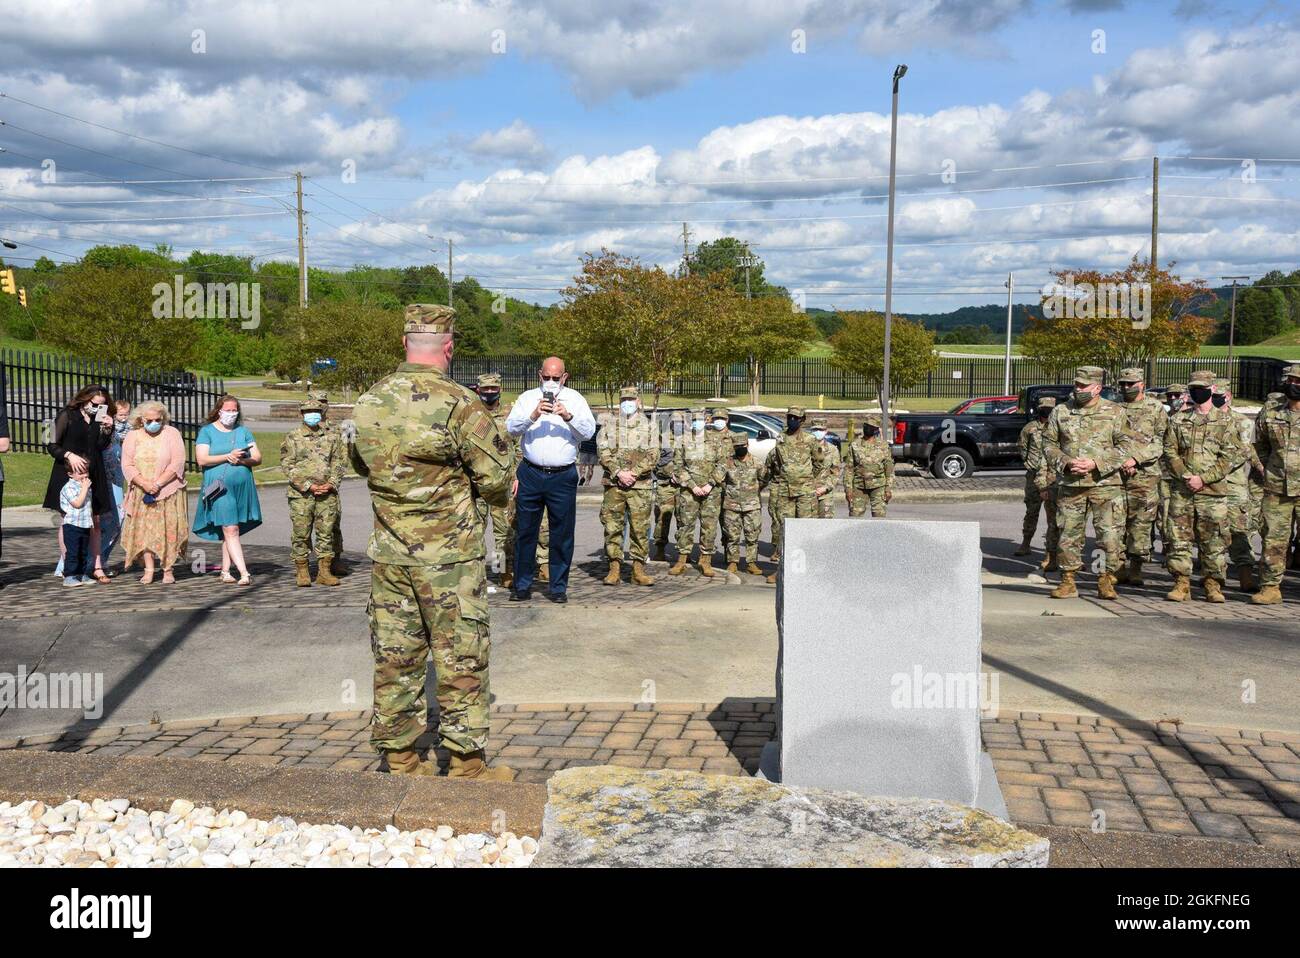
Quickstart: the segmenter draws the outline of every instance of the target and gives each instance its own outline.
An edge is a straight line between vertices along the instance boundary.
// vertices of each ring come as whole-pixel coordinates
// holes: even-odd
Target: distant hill
[[[1000,335],[1005,332],[1006,314],[1006,305],[990,304],[990,305],[962,307],[946,313],[921,313],[901,312],[897,314],[921,323],[940,334],[962,327],[976,328],[986,326]],[[806,311],[823,336],[828,339],[839,329],[841,323],[835,311],[811,308]],[[1013,334],[1017,336],[1023,331],[1026,319],[1030,315],[1039,315],[1038,307],[1015,304],[1013,310]]]

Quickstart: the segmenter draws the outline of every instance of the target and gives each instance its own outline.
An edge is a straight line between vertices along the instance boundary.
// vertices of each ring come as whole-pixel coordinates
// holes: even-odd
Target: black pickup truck
[[[1015,468],[1021,466],[1018,444],[1019,436],[1039,398],[1045,395],[1055,396],[1059,403],[1069,398],[1073,391],[1073,385],[1030,385],[1020,391],[1017,409],[997,414],[903,413],[894,418],[891,450],[895,461],[907,462],[929,470],[934,477],[942,479],[960,479],[968,477],[980,468]],[[1108,385],[1102,392],[1104,398],[1118,401],[1119,393]]]

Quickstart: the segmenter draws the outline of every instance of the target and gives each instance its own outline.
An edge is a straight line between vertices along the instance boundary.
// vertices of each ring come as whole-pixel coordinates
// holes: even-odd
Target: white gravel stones
[[[16,804],[0,801],[0,867],[390,867],[528,867],[539,848],[535,839],[506,832],[496,836],[474,833],[457,835],[449,825],[415,831],[351,828],[341,825],[310,825],[281,816],[268,821],[251,818],[243,811],[197,807],[191,802],[176,799],[167,812],[150,812],[131,806],[127,799],[95,800],[90,803],[72,800],[53,807],[34,800]]]

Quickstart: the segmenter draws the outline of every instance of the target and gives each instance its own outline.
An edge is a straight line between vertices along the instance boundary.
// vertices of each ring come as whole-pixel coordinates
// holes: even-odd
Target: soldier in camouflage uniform
[[[708,578],[715,575],[710,564],[720,516],[721,495],[719,487],[723,477],[721,447],[716,439],[707,435],[705,409],[692,409],[691,414],[691,432],[674,448],[673,479],[679,490],[676,512],[679,554],[676,562],[669,570],[670,575],[681,575],[688,564],[697,523],[699,528],[699,572]]]
[[[1285,568],[1293,524],[1300,516],[1300,363],[1284,368],[1285,383],[1282,397],[1265,405],[1256,417],[1254,447],[1264,469],[1261,521],[1264,528],[1264,539],[1260,570],[1260,589],[1250,600],[1255,604],[1276,604],[1282,601],[1280,586]]]
[[[1043,439],[1045,460],[1057,474],[1058,558],[1062,582],[1050,595],[1059,599],[1078,595],[1074,577],[1083,564],[1087,516],[1090,511],[1098,543],[1105,552],[1106,566],[1098,575],[1098,596],[1104,599],[1117,599],[1114,574],[1123,560],[1123,488],[1120,467],[1132,454],[1122,407],[1100,397],[1105,370],[1091,366],[1076,369],[1074,395],[1071,402],[1057,405],[1048,420]]]
[[[1242,591],[1252,592],[1257,588],[1256,561],[1251,538],[1259,529],[1260,480],[1265,472],[1254,447],[1254,420],[1233,408],[1230,379],[1219,378],[1212,401],[1215,405],[1230,412],[1246,457],[1242,462],[1227,478],[1227,501],[1230,536],[1228,558]]]
[[[478,499],[476,503],[486,531],[488,516],[491,518],[494,561],[503,589],[511,586],[514,545],[514,526],[511,513],[512,502],[502,506],[491,506],[485,499]],[[478,376],[475,390],[480,400],[504,432],[508,411],[500,404],[502,381],[500,373],[485,373]],[[511,442],[509,466],[512,477],[518,463],[517,442]]]
[[[730,411],[721,407],[712,407],[706,410],[708,425],[706,434],[715,445],[718,462],[723,465],[732,457],[734,448],[730,428]],[[715,500],[714,506],[718,516],[717,528],[722,551],[725,556],[727,541],[726,531],[721,522],[723,490],[720,483],[711,490],[710,494]],[[714,549],[714,543],[709,541],[710,554]]]
[[[843,465],[840,449],[827,439],[828,431],[827,422],[824,417],[817,417],[812,420],[813,436],[822,444],[825,467],[824,472],[826,492],[817,497],[818,516],[822,518],[834,518],[834,491],[842,479]]]
[[[1025,468],[1024,493],[1025,514],[1022,524],[1022,541],[1013,554],[1018,557],[1030,555],[1032,541],[1037,529],[1040,511],[1047,511],[1047,526],[1045,548],[1046,553],[1055,553],[1057,532],[1054,496],[1050,505],[1039,484],[1039,479],[1044,463],[1043,436],[1047,421],[1055,404],[1054,397],[1047,396],[1039,399],[1032,417],[1021,430],[1018,441],[1019,453]]]
[[[389,770],[397,774],[436,775],[436,766],[421,761],[415,748],[427,722],[425,691],[428,656],[434,658],[441,744],[451,753],[448,776],[509,781],[514,773],[504,766],[489,769],[483,758],[489,730],[489,619],[484,562],[484,530],[476,502],[481,496],[492,506],[505,506],[511,481],[510,448],[504,431],[473,393],[449,377],[455,310],[442,305],[408,305],[404,330],[406,361],[357,400],[351,457],[355,470],[367,480],[376,521],[367,552],[373,561],[369,615],[375,671],[372,745],[386,755]]]
[[[342,505],[335,516],[331,535],[332,547],[331,573],[336,577],[346,574],[346,565],[344,559],[341,526]],[[335,434],[346,451],[346,442],[339,426],[330,420],[328,394],[321,390],[310,390],[307,397],[320,403],[322,415],[322,428]]]
[[[316,585],[337,586],[339,581],[332,572],[331,563],[334,557],[334,531],[341,511],[339,490],[346,468],[346,452],[340,431],[328,428],[323,421],[325,407],[321,400],[310,397],[299,405],[304,424],[285,434],[281,448],[281,465],[288,481],[286,488],[291,525],[291,558],[296,568],[296,584],[301,587],[312,586],[308,557],[314,529],[318,566]]]
[[[679,491],[673,479],[673,450],[685,432],[686,419],[683,411],[673,411],[669,423],[669,442],[660,452],[660,457],[655,472],[656,479],[653,535],[654,558],[664,562]]]
[[[869,504],[872,518],[885,518],[888,503],[892,498],[892,489],[894,478],[894,465],[890,447],[880,434],[880,416],[870,415],[864,422],[862,437],[849,442],[843,458],[843,474],[850,517],[860,517],[866,514]]]
[[[1048,460],[1044,450],[1040,455],[1040,464],[1034,480],[1035,486],[1040,496],[1047,519],[1047,527],[1045,537],[1045,555],[1039,567],[1042,572],[1059,571],[1059,542],[1060,532],[1058,506],[1058,477],[1053,463]],[[1045,396],[1038,400],[1036,413],[1045,423],[1057,405],[1055,397]]]
[[[729,433],[733,451],[724,464],[722,484],[723,493],[722,522],[725,532],[727,571],[732,574],[738,572],[742,548],[745,552],[746,572],[755,575],[764,574],[756,562],[758,555],[758,540],[762,527],[760,468],[748,450],[748,437],[740,433]]]
[[[1175,586],[1165,597],[1171,601],[1185,601],[1191,596],[1192,552],[1194,543],[1199,549],[1205,599],[1213,604],[1225,602],[1221,589],[1226,579],[1226,556],[1229,533],[1227,477],[1247,458],[1230,413],[1212,403],[1215,375],[1206,369],[1194,372],[1188,382],[1189,403],[1169,420],[1163,451],[1170,468],[1172,488],[1169,510],[1171,545],[1168,567],[1175,580]]]
[[[655,580],[644,572],[648,551],[647,541],[651,519],[652,478],[659,459],[658,439],[654,424],[644,415],[636,386],[621,389],[618,412],[605,417],[597,442],[599,461],[603,471],[604,494],[601,513],[609,569],[603,583],[616,586],[620,580],[625,518],[628,527],[629,549],[632,566],[631,580],[635,585],[652,586]]]
[[[764,465],[760,481],[773,487],[769,494],[779,496],[777,507],[773,517],[773,528],[777,530],[786,518],[811,518],[817,516],[817,497],[827,493],[823,444],[802,428],[806,415],[805,407],[792,406],[787,409],[787,428],[770,453]],[[776,572],[767,577],[770,582],[776,582]]]
[[[1160,470],[1159,498],[1157,511],[1156,526],[1161,542],[1162,561],[1166,564],[1171,546],[1172,536],[1168,529],[1168,505],[1172,489],[1171,476],[1166,459],[1161,455]],[[1171,416],[1182,409],[1185,402],[1186,385],[1180,383],[1167,386],[1164,392],[1164,408],[1167,416]]]
[[[1124,398],[1122,406],[1133,446],[1130,457],[1122,466],[1125,512],[1125,550],[1128,563],[1118,571],[1116,582],[1144,586],[1143,565],[1152,556],[1152,529],[1159,513],[1161,466],[1163,459],[1163,444],[1169,418],[1161,401],[1146,394],[1144,370],[1135,367],[1122,370],[1118,381]]]

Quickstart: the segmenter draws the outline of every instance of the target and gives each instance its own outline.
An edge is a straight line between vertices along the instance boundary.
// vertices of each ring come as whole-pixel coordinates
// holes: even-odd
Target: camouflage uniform
[[[1144,394],[1141,399],[1126,400],[1122,405],[1132,444],[1131,456],[1135,461],[1133,474],[1123,474],[1125,517],[1125,550],[1129,565],[1121,571],[1119,582],[1141,583],[1142,564],[1150,559],[1152,550],[1152,530],[1159,511],[1161,470],[1164,438],[1169,420],[1162,403],[1155,398]],[[1145,381],[1145,373],[1139,367],[1121,370],[1120,384],[1132,388]]]
[[[346,469],[346,450],[339,430],[327,427],[323,422],[315,427],[301,425],[285,435],[281,447],[281,466],[289,483],[286,488],[291,525],[291,559],[296,563],[308,561],[314,529],[318,561],[327,571],[335,555],[334,534],[341,512],[339,491]],[[300,411],[324,414],[324,405],[319,399],[309,398],[300,405]],[[328,492],[314,495],[310,486],[328,483],[333,488]]]
[[[1261,487],[1256,477],[1263,474],[1263,467],[1254,448],[1254,420],[1235,410],[1230,410],[1239,439],[1248,457],[1227,478],[1228,519],[1230,532],[1229,561],[1236,571],[1242,588],[1251,591],[1254,586],[1256,560],[1251,538],[1259,529],[1259,515],[1258,504],[1261,497],[1257,492]]]
[[[313,390],[308,392],[308,398],[320,402],[323,417],[322,428],[335,433],[340,443],[347,449],[341,431],[338,425],[330,421],[328,395],[325,391]],[[331,536],[332,544],[333,565],[337,572],[342,561],[343,551],[341,528],[341,507],[334,518]]]
[[[1059,546],[1060,532],[1058,502],[1058,476],[1054,462],[1050,461],[1046,455],[1045,448],[1041,448],[1039,466],[1034,477],[1034,484],[1043,504],[1047,520],[1047,527],[1045,537],[1045,556],[1039,567],[1044,571],[1059,571]],[[1054,409],[1056,405],[1055,397],[1042,397],[1039,406]],[[1044,433],[1039,436],[1040,448],[1045,430],[1044,422]]]
[[[1020,547],[1015,551],[1015,555],[1028,555],[1031,550],[1031,543],[1037,529],[1040,510],[1046,512],[1047,522],[1045,541],[1045,553],[1055,553],[1059,534],[1057,523],[1054,482],[1047,484],[1053,491],[1048,499],[1043,499],[1039,476],[1045,464],[1043,437],[1047,421],[1034,415],[1022,429],[1018,441],[1019,453],[1026,471],[1024,483],[1024,499],[1025,513],[1022,524],[1022,539]],[[1038,404],[1038,409],[1055,407],[1055,397],[1044,397]]]
[[[502,506],[493,506],[483,499],[478,499],[476,504],[485,529],[490,515],[493,541],[493,568],[506,579],[510,578],[514,548],[514,525],[512,521],[512,502]],[[477,390],[497,390],[498,396],[502,386],[500,373],[485,373],[477,377]],[[514,439],[506,431],[505,422],[509,412],[498,399],[493,405],[483,404],[509,439]],[[518,442],[514,440],[511,444],[509,467],[512,477],[518,464]]]
[[[697,522],[699,527],[699,546],[701,560],[712,557],[720,514],[721,492],[719,486],[723,477],[721,448],[717,440],[709,436],[706,431],[689,433],[674,449],[673,478],[680,491],[676,507],[677,539],[679,554],[678,565],[683,567],[691,551]],[[691,489],[711,485],[710,493],[697,497]],[[697,419],[703,417],[703,410],[692,410],[692,416]]]
[[[1171,541],[1168,568],[1175,577],[1175,588],[1166,597],[1179,601],[1189,597],[1187,583],[1193,571],[1192,552],[1194,544],[1199,547],[1201,568],[1208,601],[1223,601],[1220,588],[1226,579],[1226,555],[1229,532],[1227,493],[1227,476],[1247,458],[1232,416],[1228,410],[1212,407],[1205,413],[1199,412],[1193,403],[1169,418],[1164,454],[1170,468],[1172,488],[1169,509]],[[1189,387],[1213,387],[1216,379],[1211,371],[1194,372],[1189,379]],[[1185,476],[1199,476],[1205,485],[1194,493],[1185,482]]]
[[[651,517],[652,494],[651,481],[659,456],[658,438],[653,424],[639,408],[631,417],[624,416],[621,412],[605,417],[598,438],[598,454],[603,473],[604,495],[600,514],[604,531],[605,556],[613,563],[621,562],[624,555],[623,542],[625,518],[629,529],[628,541],[630,557],[634,563],[644,563],[648,558],[648,536]],[[633,486],[626,488],[618,484],[616,476],[619,471],[630,471],[636,476]],[[634,387],[621,390],[620,401],[638,399],[638,392]]]
[[[763,482],[773,484],[777,490],[768,494],[779,496],[777,512],[773,515],[774,529],[787,518],[817,517],[816,488],[828,482],[825,463],[824,444],[801,428],[795,432],[782,434],[764,464]],[[786,416],[804,419],[806,414],[803,407],[789,407]]]
[[[1159,502],[1158,503],[1156,525],[1162,542],[1162,557],[1166,562],[1171,546],[1172,536],[1168,528],[1168,505],[1172,490],[1172,483],[1167,461],[1162,455],[1160,462]],[[1165,402],[1166,415],[1170,416],[1181,409],[1183,397],[1186,391],[1186,384],[1172,384],[1165,389]]]
[[[1123,487],[1119,468],[1130,455],[1131,446],[1121,406],[1099,397],[1082,406],[1073,401],[1055,406],[1043,434],[1044,458],[1057,475],[1057,509],[1059,529],[1059,564],[1062,574],[1062,586],[1052,593],[1057,598],[1074,594],[1074,574],[1082,567],[1087,517],[1091,511],[1096,537],[1107,559],[1099,577],[1098,590],[1103,597],[1113,597],[1113,577],[1123,558]],[[1105,372],[1097,367],[1080,367],[1075,374],[1076,387],[1101,383]],[[1068,464],[1075,459],[1093,459],[1095,467],[1085,474],[1074,473]]]
[[[824,471],[826,494],[817,498],[818,516],[822,518],[834,518],[834,493],[842,478],[843,464],[840,449],[824,438],[818,441],[822,443],[825,466]],[[827,428],[826,420],[820,417],[813,420],[812,425],[814,430]]]
[[[729,566],[740,562],[742,548],[752,573],[756,568],[755,563],[758,557],[758,544],[762,523],[760,468],[747,448],[748,440],[743,434],[731,433],[732,453],[723,465],[722,487],[723,491],[722,523],[725,530],[725,553]],[[743,450],[744,455],[736,454]]]
[[[672,465],[674,444],[678,441],[678,434],[672,431],[673,427],[680,423],[684,428],[685,420],[680,412],[673,412],[670,419],[670,445],[661,449],[658,464],[655,470],[656,479],[653,530],[652,536],[657,559],[664,559],[666,546],[669,540],[671,528],[678,498],[680,492],[674,482]]]
[[[511,478],[509,444],[501,427],[472,392],[435,367],[405,362],[358,399],[355,411],[356,432],[350,454],[356,471],[367,479],[376,520],[367,551],[374,564],[369,613],[375,671],[372,745],[383,752],[409,752],[425,729],[427,718],[425,694],[427,658],[434,657],[441,743],[456,756],[483,751],[489,731],[489,622],[484,564],[484,532],[476,502],[480,497],[497,507],[507,503]],[[448,306],[408,305],[406,333],[451,333],[454,313]]]
[[[1261,562],[1260,593],[1251,599],[1257,604],[1272,604],[1281,601],[1279,589],[1284,572],[1293,523],[1300,518],[1300,409],[1293,408],[1284,395],[1279,400],[1265,405],[1257,416],[1255,431],[1255,449],[1264,468],[1261,520],[1264,527],[1264,542]],[[1289,379],[1300,380],[1300,363],[1286,367],[1283,374]]]
[[[866,435],[849,443],[844,455],[844,480],[851,518],[866,515],[868,504],[873,518],[885,518],[888,501],[891,497],[894,478],[894,463],[889,445],[879,433],[879,417],[871,416],[866,420],[866,427],[873,427],[878,431],[872,436]]]

